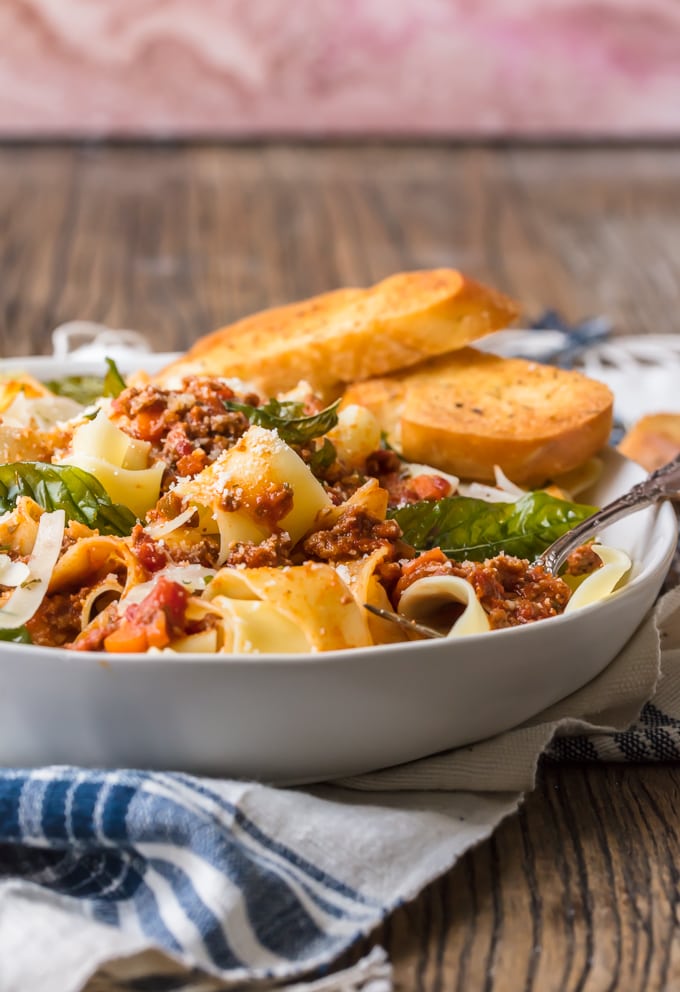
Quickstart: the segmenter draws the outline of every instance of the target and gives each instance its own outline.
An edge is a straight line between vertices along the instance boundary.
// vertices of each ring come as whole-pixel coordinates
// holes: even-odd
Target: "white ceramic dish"
[[[606,601],[573,614],[522,627],[449,641],[431,641],[315,655],[230,656],[146,655],[110,656],[0,643],[0,765],[29,766],[57,763],[164,768],[224,776],[250,777],[273,782],[311,781],[384,767],[483,739],[512,727],[584,685],[613,659],[653,604],[677,544],[675,511],[668,505],[645,510],[607,529],[606,541],[629,552],[635,564],[629,584]],[[609,451],[603,476],[590,498],[600,504],[614,498],[644,476],[640,468]],[[6,363],[44,377],[92,369],[92,362],[56,366],[53,360],[35,359]]]

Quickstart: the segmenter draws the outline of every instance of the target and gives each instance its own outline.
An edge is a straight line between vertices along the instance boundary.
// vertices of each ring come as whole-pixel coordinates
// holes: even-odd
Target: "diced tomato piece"
[[[168,563],[169,556],[166,550],[152,539],[144,530],[142,526],[138,524],[133,528],[132,535],[133,545],[135,553],[140,563],[151,573],[158,571]]]
[[[103,645],[106,651],[118,653],[143,652],[152,647],[159,648],[167,646],[173,638],[185,633],[186,615],[186,607],[189,595],[185,587],[160,575],[151,592],[140,603],[129,606],[117,627],[104,638]]]
[[[407,496],[413,494],[417,500],[438,500],[449,495],[451,490],[451,485],[448,480],[438,475],[423,474],[407,479]]]

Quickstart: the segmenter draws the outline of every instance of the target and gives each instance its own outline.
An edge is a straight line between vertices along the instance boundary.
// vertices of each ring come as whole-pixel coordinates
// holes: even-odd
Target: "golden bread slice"
[[[680,454],[680,413],[659,413],[644,416],[637,421],[624,437],[618,446],[618,450],[627,457],[637,462],[649,471],[659,468]]]
[[[494,466],[499,465],[510,479],[522,485],[539,485],[584,463],[606,444],[611,430],[613,397],[608,387],[581,374],[520,359],[505,359],[467,347],[387,377],[355,383],[345,393],[344,402],[363,404],[373,412],[397,448],[411,461],[429,464],[463,478],[494,481]]]
[[[467,278],[455,270],[443,269],[398,273],[367,289],[340,289],[299,302],[257,313],[204,337],[183,356],[154,377],[161,386],[189,374],[210,374],[239,378],[253,384],[266,398],[291,389],[302,379],[324,395],[343,384],[386,373],[463,346],[483,335],[505,327],[518,315],[515,305],[506,297]]]

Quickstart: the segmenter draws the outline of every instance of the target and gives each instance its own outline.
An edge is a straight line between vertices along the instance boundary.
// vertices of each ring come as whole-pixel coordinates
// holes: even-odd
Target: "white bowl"
[[[606,667],[633,633],[657,597],[677,542],[677,527],[674,509],[668,504],[642,511],[608,528],[606,542],[629,552],[635,564],[628,584],[605,601],[575,613],[521,627],[453,640],[428,641],[304,656],[105,655],[0,643],[0,765],[29,766],[59,763],[105,767],[128,766],[158,768],[286,783],[319,780],[388,766],[489,737],[518,724],[584,685]],[[606,453],[604,474],[590,498],[601,506],[644,477],[642,469],[612,451]]]

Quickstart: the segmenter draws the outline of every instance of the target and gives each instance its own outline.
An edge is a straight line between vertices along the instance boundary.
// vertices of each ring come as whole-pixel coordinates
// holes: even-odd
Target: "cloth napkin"
[[[67,767],[0,771],[0,991],[5,992],[98,992],[185,989],[193,992],[300,981],[311,974],[317,979],[296,989],[389,991],[389,967],[379,950],[351,969],[332,974],[333,962],[369,933],[395,908],[416,896],[427,883],[449,869],[464,852],[488,836],[534,784],[539,756],[546,752],[562,757],[650,760],[680,756],[680,588],[667,593],[611,666],[585,687],[518,728],[494,739],[388,770],[303,789],[277,789],[249,782],[200,779],[181,774],[127,770],[93,771]]]

